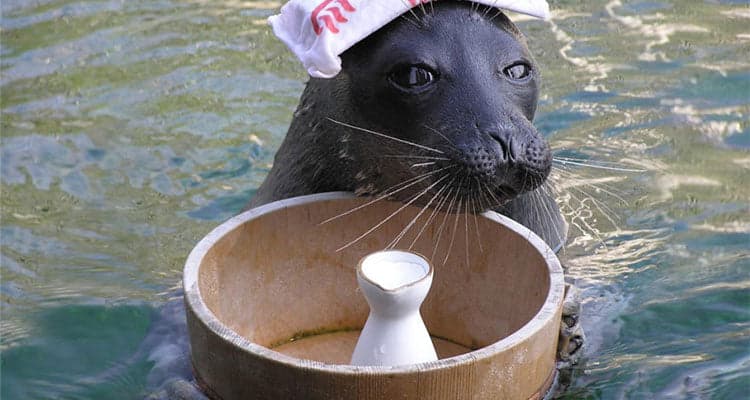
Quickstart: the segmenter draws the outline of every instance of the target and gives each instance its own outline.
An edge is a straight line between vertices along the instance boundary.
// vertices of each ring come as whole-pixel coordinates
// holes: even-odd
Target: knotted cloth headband
[[[352,46],[414,7],[429,3],[430,0],[291,0],[282,7],[280,14],[269,17],[268,21],[276,35],[294,52],[312,77],[323,78],[333,78],[341,69],[341,60],[338,56]],[[549,18],[549,7],[546,0],[471,0],[476,3],[520,13],[543,19]]]

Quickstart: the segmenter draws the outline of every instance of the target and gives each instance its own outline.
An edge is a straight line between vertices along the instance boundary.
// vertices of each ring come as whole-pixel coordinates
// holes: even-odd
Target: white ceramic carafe
[[[436,352],[429,334],[421,317],[419,309],[431,286],[433,274],[433,269],[429,262],[419,255],[410,252],[395,250],[375,252],[363,258],[358,265],[357,274],[358,284],[370,307],[370,313],[356,345],[350,362],[354,365],[389,366],[405,365],[437,360]]]

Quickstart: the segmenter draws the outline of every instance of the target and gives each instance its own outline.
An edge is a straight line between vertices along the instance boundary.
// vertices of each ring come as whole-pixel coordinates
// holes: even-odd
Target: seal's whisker
[[[437,163],[435,162],[424,162],[422,163],[418,163],[411,165],[411,168],[416,168],[428,166],[434,165]]]
[[[495,204],[492,208],[501,206],[504,202],[497,198],[493,192],[487,185],[488,184],[484,184],[487,193],[491,196],[495,203]],[[503,189],[499,188],[497,189],[503,193],[503,194],[507,195]]]
[[[460,215],[461,205],[462,207],[463,198],[459,198],[458,204],[456,208],[456,216],[451,237],[450,243],[444,259],[443,260],[442,265],[446,264],[452,250],[453,245],[455,240],[456,232],[458,228],[458,223]],[[459,184],[460,187],[463,182]]]
[[[606,166],[602,165],[590,164],[576,161],[568,160],[557,157],[553,157],[553,161],[562,165],[573,165],[580,166],[597,169],[621,172],[634,172],[632,173],[641,172],[645,172],[645,170],[616,167]]]
[[[443,157],[426,156],[418,155],[384,155],[379,157],[383,158],[387,158],[406,159],[418,159],[433,160],[440,161],[449,160],[449,158]]]
[[[596,207],[605,218],[612,224],[615,229],[619,230],[619,226],[610,215],[611,214],[616,216],[616,214],[606,205],[600,202],[588,193],[579,188],[573,187],[571,189],[575,190],[582,194],[582,195],[586,196],[586,199],[590,199],[592,204]],[[605,212],[604,210],[605,209],[609,212]]]
[[[431,176],[448,169],[453,168],[453,166],[449,166],[433,171],[425,173],[416,177],[411,178],[404,182],[395,185],[385,190],[385,193],[368,202],[340,214],[327,219],[318,225],[322,225],[357,211],[395,194],[396,194],[425,180]],[[397,189],[391,190],[401,185],[405,185]]]
[[[337,249],[336,252],[339,252],[347,248],[356,243],[368,235],[391,219],[398,214],[404,209],[413,203],[423,195],[436,186],[440,181],[436,181],[416,195],[412,199],[405,203],[398,209],[383,220],[367,231],[354,240],[343,246]]]
[[[479,181],[477,181],[478,189],[477,191],[479,195],[480,199],[480,206],[481,206],[483,210],[493,210],[494,212],[494,206],[492,205],[492,201],[491,201],[485,192],[485,191],[489,189],[487,187],[482,185]]]
[[[498,16],[502,14],[502,10],[498,8],[495,7],[497,10],[495,14],[490,18],[489,17],[489,22],[491,22],[495,20]]]
[[[598,192],[604,193],[614,198],[619,201],[622,205],[630,206],[630,202],[621,196],[620,194],[616,193],[616,189],[614,189],[606,184],[600,183],[585,182],[581,182],[582,186],[587,186]]]
[[[401,231],[386,247],[386,249],[393,248],[399,243],[408,232],[421,216],[430,206],[435,200],[439,198],[441,192],[446,188],[447,184],[443,184],[438,192],[434,193],[428,203],[423,206],[417,214]],[[448,175],[441,177],[441,179],[445,178]]]
[[[539,223],[540,221],[540,212],[538,206],[538,196],[537,198],[538,193],[535,191],[531,191],[533,192],[530,192],[531,201],[530,202],[531,206],[530,221],[533,221],[535,223]]]
[[[588,158],[580,158],[567,156],[563,156],[553,155],[553,160],[571,161],[575,162],[582,163],[589,165],[600,165],[616,167],[627,168],[630,166],[624,163],[612,161],[600,160],[596,160]],[[639,172],[646,172],[646,170],[639,170]]]
[[[552,215],[552,211],[550,210],[550,206],[547,201],[546,202],[541,193],[542,191],[547,193],[547,183],[538,189],[533,192],[535,207],[538,203],[538,206],[541,211],[539,211],[539,217],[540,226],[545,226],[542,221],[555,221]],[[557,229],[550,229],[546,231],[551,232],[552,233],[556,242],[560,243],[564,240],[560,233]]]
[[[494,0],[492,6],[486,5],[485,6],[485,10],[483,14],[483,18],[486,18],[489,12],[490,11],[494,9],[495,9],[495,5],[497,1],[498,0]]]
[[[399,18],[407,21],[417,28],[420,28],[420,25],[404,14],[402,14]]]
[[[440,131],[425,124],[423,124],[424,127],[436,133],[440,136],[447,142],[448,142],[450,146],[457,150],[458,150],[457,146],[446,136],[441,132]]]
[[[602,183],[600,187],[596,184],[592,183],[585,183],[586,186],[589,186],[595,190],[600,191],[619,200],[624,205],[628,206],[631,204],[626,199],[616,193],[612,190],[605,189],[610,186],[603,184]]]
[[[427,16],[427,12],[425,8],[424,4],[421,0],[419,5],[421,10],[423,14],[422,16],[425,17]]]
[[[409,3],[405,0],[402,0],[402,2],[406,8],[409,13],[413,16],[416,21],[416,22],[412,21],[411,19],[405,18],[405,14],[401,15],[403,17],[411,22],[418,28],[420,28],[420,26],[417,22],[421,21],[417,14],[413,11],[413,9]]]
[[[477,243],[479,247],[481,253],[483,253],[483,247],[481,242],[481,238],[478,221],[477,212],[476,213],[477,207],[477,203],[480,210],[482,209],[481,199],[478,193],[471,193],[472,201],[472,209],[476,210],[473,212],[474,224],[476,229],[477,237]]]
[[[422,215],[438,197],[440,193],[445,187],[443,184],[443,189],[441,189],[433,195],[429,201],[406,226],[402,230],[397,237],[386,246],[387,249],[391,249],[395,247],[398,243],[405,235]],[[445,174],[434,183],[433,186],[444,180],[446,178],[450,176],[450,174]]]
[[[557,230],[553,228],[548,230],[546,227],[545,221],[551,222],[555,220],[551,218],[546,213],[546,203],[541,194],[541,190],[534,190],[532,195],[535,211],[537,222],[537,226],[541,226],[543,230],[538,233],[546,235],[547,232],[554,232],[554,236],[558,236]]]
[[[482,192],[486,195],[484,196],[489,195],[489,197],[487,197],[488,203],[489,208],[494,209],[495,207],[499,207],[502,203],[494,194],[490,188],[486,183],[483,183],[482,186],[485,190]],[[489,198],[491,197],[492,199]]]
[[[468,221],[469,217],[468,218],[469,212],[469,203],[468,198],[465,202],[464,222],[465,232],[465,243],[466,265],[465,265],[467,269],[470,265],[469,242],[469,225]]]
[[[536,201],[538,210],[540,226],[544,226],[544,221],[555,221],[549,214],[546,204],[542,195],[543,191],[541,189],[533,191]],[[551,229],[551,231],[556,231],[555,229]]]
[[[445,154],[442,151],[426,146],[405,140],[393,137],[382,133],[359,127],[339,121],[333,119],[328,116],[328,120],[337,124],[353,129],[372,134],[381,137],[396,141],[400,143],[409,145],[429,151],[434,152],[441,154]]]
[[[524,176],[522,180],[523,184],[522,185],[522,191],[525,191],[530,183],[528,179],[528,175],[529,173],[528,169],[524,169]]]
[[[543,201],[542,197],[539,193],[537,198],[539,198],[544,210],[548,221],[552,221],[556,220],[553,217],[554,210],[551,209],[552,205],[547,202],[548,201]],[[554,232],[555,237],[558,242],[562,242],[564,239],[556,228],[551,230]],[[550,189],[551,185],[545,181],[545,184],[541,186],[541,190],[550,195]]]
[[[459,192],[457,189],[454,194],[449,203],[444,215],[444,217],[438,230],[438,234],[432,254],[431,259],[434,259],[437,253],[437,249],[438,249],[444,228],[451,210],[455,201],[459,197]]]
[[[621,202],[621,203],[629,206],[629,202],[616,192],[617,190],[606,184],[602,182],[594,183],[589,179],[585,181],[580,179],[574,172],[570,171],[557,167],[553,166],[553,170],[554,169],[563,176],[576,180],[576,182],[584,186],[588,186],[595,190],[595,191],[599,191],[611,196]]]
[[[425,223],[420,230],[410,245],[408,249],[411,250],[421,236],[434,218],[438,212],[447,201],[451,194],[454,188],[450,185],[455,181],[455,175],[452,180],[443,186],[438,193],[439,194],[446,189],[450,189],[446,196],[442,196],[440,201],[437,206],[438,207],[433,208],[432,212]]]
[[[535,190],[532,196],[534,199],[533,203],[535,209],[536,219],[539,225],[540,226],[544,226],[543,223],[544,220],[543,207],[544,202],[539,192]]]

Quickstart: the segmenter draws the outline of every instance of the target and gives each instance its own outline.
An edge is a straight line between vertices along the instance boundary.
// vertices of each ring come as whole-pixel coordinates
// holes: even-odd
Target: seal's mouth
[[[508,186],[499,186],[492,188],[482,184],[477,181],[473,181],[472,184],[464,184],[454,190],[452,194],[439,193],[435,190],[431,194],[448,203],[447,209],[449,213],[465,213],[478,214],[486,211],[495,209],[504,205],[518,196],[518,192]]]
[[[449,213],[456,213],[479,214],[486,211],[496,209],[504,205],[520,195],[519,191],[507,185],[500,185],[488,183],[474,177],[464,175],[447,173],[436,178],[407,189],[393,192],[390,196],[387,192],[376,194],[380,196],[386,195],[389,199],[414,206],[432,209]]]
[[[550,169],[536,166],[544,163],[537,162],[533,164],[521,156],[498,155],[489,145],[470,149],[467,153],[457,152],[453,155],[446,151],[447,159],[435,163],[432,176],[421,187],[425,193],[413,192],[398,199],[400,202],[413,201],[417,205],[443,208],[454,212],[475,214],[500,208],[519,196],[537,189],[545,183]],[[418,195],[419,199],[413,200]]]
[[[547,175],[522,166],[497,163],[493,162],[491,168],[484,167],[493,153],[487,153],[486,157],[476,157],[478,163],[482,163],[481,167],[466,166],[466,156],[457,159],[446,152],[444,156],[436,157],[417,152],[391,159],[386,167],[382,159],[373,158],[367,173],[358,174],[358,184],[354,193],[361,196],[385,197],[405,204],[438,210],[450,213],[466,213],[477,214],[490,210],[496,210],[519,196],[538,188],[546,181]],[[378,173],[387,168],[389,174]]]

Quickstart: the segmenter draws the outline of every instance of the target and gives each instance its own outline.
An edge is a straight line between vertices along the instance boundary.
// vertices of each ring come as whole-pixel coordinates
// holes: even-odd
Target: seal
[[[342,54],[342,71],[332,79],[311,78],[302,95],[287,134],[275,157],[272,169],[249,203],[248,208],[290,197],[332,191],[351,191],[360,195],[377,196],[426,207],[438,207],[456,213],[495,210],[527,226],[557,251],[565,243],[567,226],[546,183],[552,160],[549,145],[532,124],[538,100],[540,73],[521,32],[501,11],[467,2],[441,1],[414,10],[380,29]],[[560,359],[567,360],[580,349],[582,334],[578,323],[579,303],[566,301],[565,314],[561,324]],[[148,380],[163,382],[149,398],[205,398],[193,383],[193,377],[182,374],[168,379],[161,375]],[[186,360],[189,349],[184,348],[156,364],[172,365]],[[165,346],[153,346],[149,359],[158,359]],[[159,368],[161,374],[169,367]]]
[[[479,212],[495,210],[530,228],[558,252],[567,238],[567,227],[546,181],[551,169],[552,156],[548,144],[532,124],[539,94],[540,74],[521,31],[499,10],[467,2],[441,1],[419,8],[390,23],[343,53],[341,73],[330,79],[312,78],[307,84],[287,134],[276,155],[274,165],[248,206],[253,207],[284,198],[330,191],[350,191],[362,195],[385,197],[405,203],[442,208],[451,212]],[[580,304],[573,286],[567,288],[559,345],[559,360],[568,363],[577,361],[584,336],[578,320]]]
[[[330,79],[312,78],[307,84],[287,134],[276,155],[273,167],[247,207],[253,207],[283,198],[329,191],[351,191],[360,195],[381,196],[418,205],[452,204],[453,212],[497,210],[530,228],[555,249],[559,249],[566,238],[566,225],[551,194],[543,185],[550,171],[552,158],[548,144],[532,125],[538,97],[539,71],[518,28],[500,11],[468,2],[436,2],[392,22],[343,53],[341,73]]]

